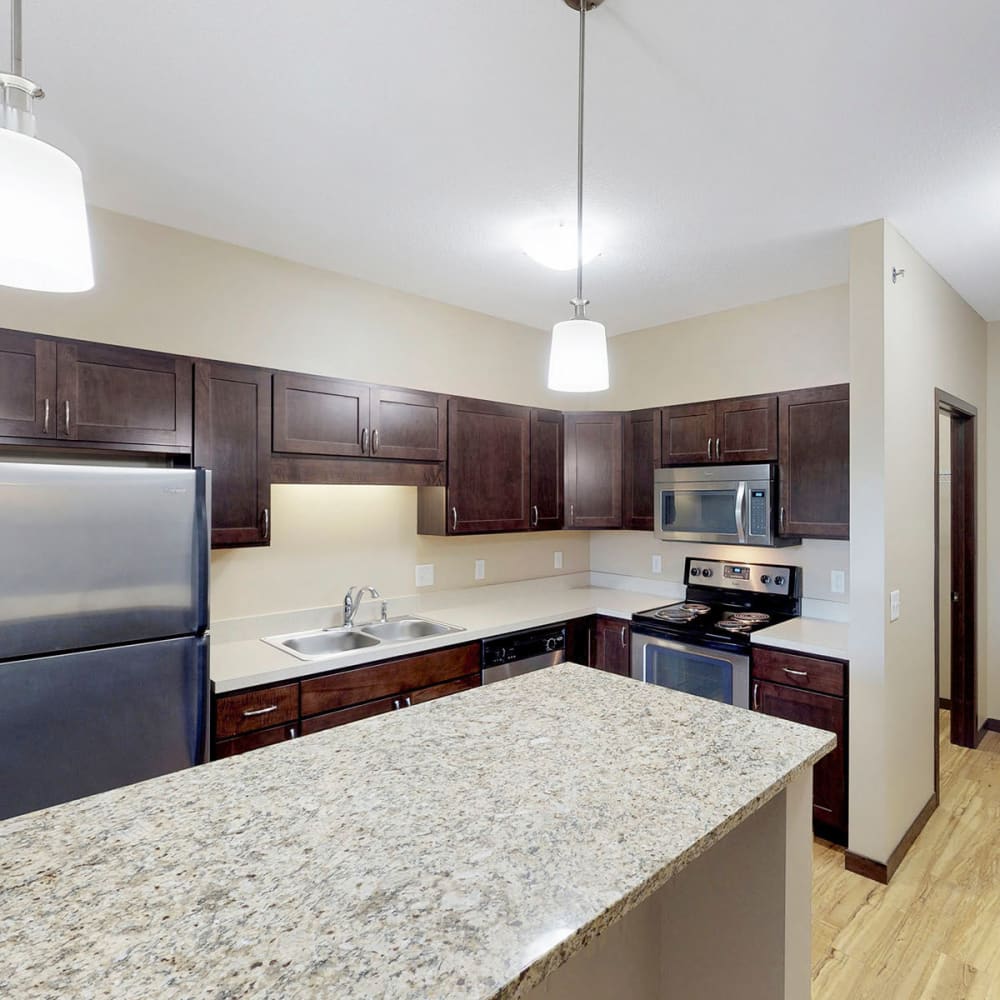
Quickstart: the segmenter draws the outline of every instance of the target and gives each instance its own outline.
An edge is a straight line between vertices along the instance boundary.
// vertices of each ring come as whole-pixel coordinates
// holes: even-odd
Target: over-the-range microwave
[[[779,535],[779,518],[776,470],[773,464],[701,466],[657,469],[654,476],[655,534],[660,540],[774,547],[801,544],[801,538]]]

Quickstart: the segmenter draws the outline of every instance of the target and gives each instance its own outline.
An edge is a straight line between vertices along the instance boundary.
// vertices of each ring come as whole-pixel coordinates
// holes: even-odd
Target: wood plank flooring
[[[977,751],[953,747],[948,741],[948,713],[942,711],[940,720],[941,760],[941,803],[889,886],[882,886],[843,870],[843,850],[822,841],[814,842],[812,1000],[1000,1000],[1000,733],[989,733]]]

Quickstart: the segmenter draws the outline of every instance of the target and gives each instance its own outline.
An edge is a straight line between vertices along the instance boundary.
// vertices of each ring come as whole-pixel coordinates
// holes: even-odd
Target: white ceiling
[[[519,251],[518,228],[539,218],[574,214],[576,19],[561,0],[285,0],[101,0],[97,3],[25,0],[25,68],[50,94],[39,108],[42,135],[80,156],[91,201],[101,206],[544,328],[568,315],[574,275],[544,270]],[[847,228],[886,215],[985,318],[1000,319],[1000,9],[995,0],[904,1],[608,0],[589,20],[587,206],[607,234],[604,256],[588,268],[592,313],[616,333],[847,280]]]

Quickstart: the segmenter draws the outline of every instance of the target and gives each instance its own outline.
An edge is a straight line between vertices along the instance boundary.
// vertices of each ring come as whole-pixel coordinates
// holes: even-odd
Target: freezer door
[[[186,638],[0,663],[0,820],[178,770],[207,760],[209,695],[208,639]]]
[[[0,463],[0,660],[198,633],[208,626],[208,546],[207,479],[204,470],[190,470]]]

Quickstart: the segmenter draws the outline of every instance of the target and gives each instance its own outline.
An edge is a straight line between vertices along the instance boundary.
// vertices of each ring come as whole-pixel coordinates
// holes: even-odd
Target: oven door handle
[[[747,485],[746,481],[741,481],[738,486],[735,505],[735,512],[738,538],[740,544],[747,544],[747,530],[745,513]]]

